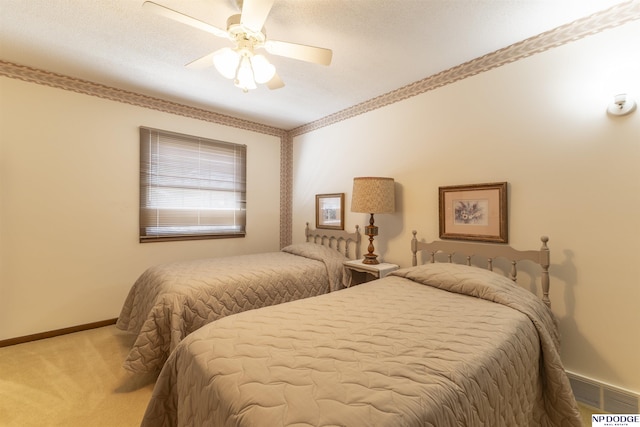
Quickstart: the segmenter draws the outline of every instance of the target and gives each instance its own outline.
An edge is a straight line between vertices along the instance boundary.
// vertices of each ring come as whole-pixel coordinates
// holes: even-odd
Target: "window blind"
[[[246,222],[246,146],[148,128],[140,126],[140,241],[180,240],[245,236]]]

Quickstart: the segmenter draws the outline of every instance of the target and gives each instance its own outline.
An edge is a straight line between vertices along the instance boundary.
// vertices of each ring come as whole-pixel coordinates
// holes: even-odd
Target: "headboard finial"
[[[416,235],[417,235],[417,231],[413,230],[412,232],[413,236],[411,241],[412,261],[412,266],[416,266],[417,264],[417,243],[418,243]]]
[[[541,257],[540,262],[542,269],[541,283],[542,285],[543,295],[542,299],[550,309],[551,305],[549,295],[550,281],[549,277],[550,257],[550,251],[547,245],[549,238],[548,236],[541,236],[542,246],[540,250]]]

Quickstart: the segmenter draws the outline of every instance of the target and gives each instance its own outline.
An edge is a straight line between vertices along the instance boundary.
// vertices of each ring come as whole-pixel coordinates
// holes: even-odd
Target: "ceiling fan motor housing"
[[[230,36],[237,44],[239,48],[258,48],[263,47],[266,40],[266,33],[263,26],[262,31],[254,31],[241,24],[241,14],[231,15],[227,20],[227,30]]]

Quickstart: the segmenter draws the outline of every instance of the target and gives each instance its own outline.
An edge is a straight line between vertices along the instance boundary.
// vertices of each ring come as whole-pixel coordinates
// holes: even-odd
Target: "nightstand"
[[[376,279],[381,278],[398,269],[398,265],[387,263],[383,263],[372,265],[363,263],[361,259],[355,260],[346,261],[343,263],[345,267],[351,270],[352,276],[350,286],[356,285]]]

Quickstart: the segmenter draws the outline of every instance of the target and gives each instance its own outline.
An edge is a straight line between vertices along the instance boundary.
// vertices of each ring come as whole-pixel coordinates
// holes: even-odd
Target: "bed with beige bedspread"
[[[346,256],[334,249],[314,243],[302,243],[289,246],[278,252],[215,258],[164,264],[149,268],[134,283],[125,301],[116,325],[120,329],[136,335],[135,341],[124,363],[126,369],[138,373],[159,372],[170,353],[187,335],[211,321],[236,313],[318,295],[348,286],[350,276],[343,266]]]
[[[158,379],[142,425],[147,426],[399,426],[581,426],[577,407],[559,356],[559,339],[555,320],[548,306],[533,294],[497,273],[469,266],[444,263],[402,269],[385,278],[337,292],[229,316],[205,326],[182,341],[168,359]]]

